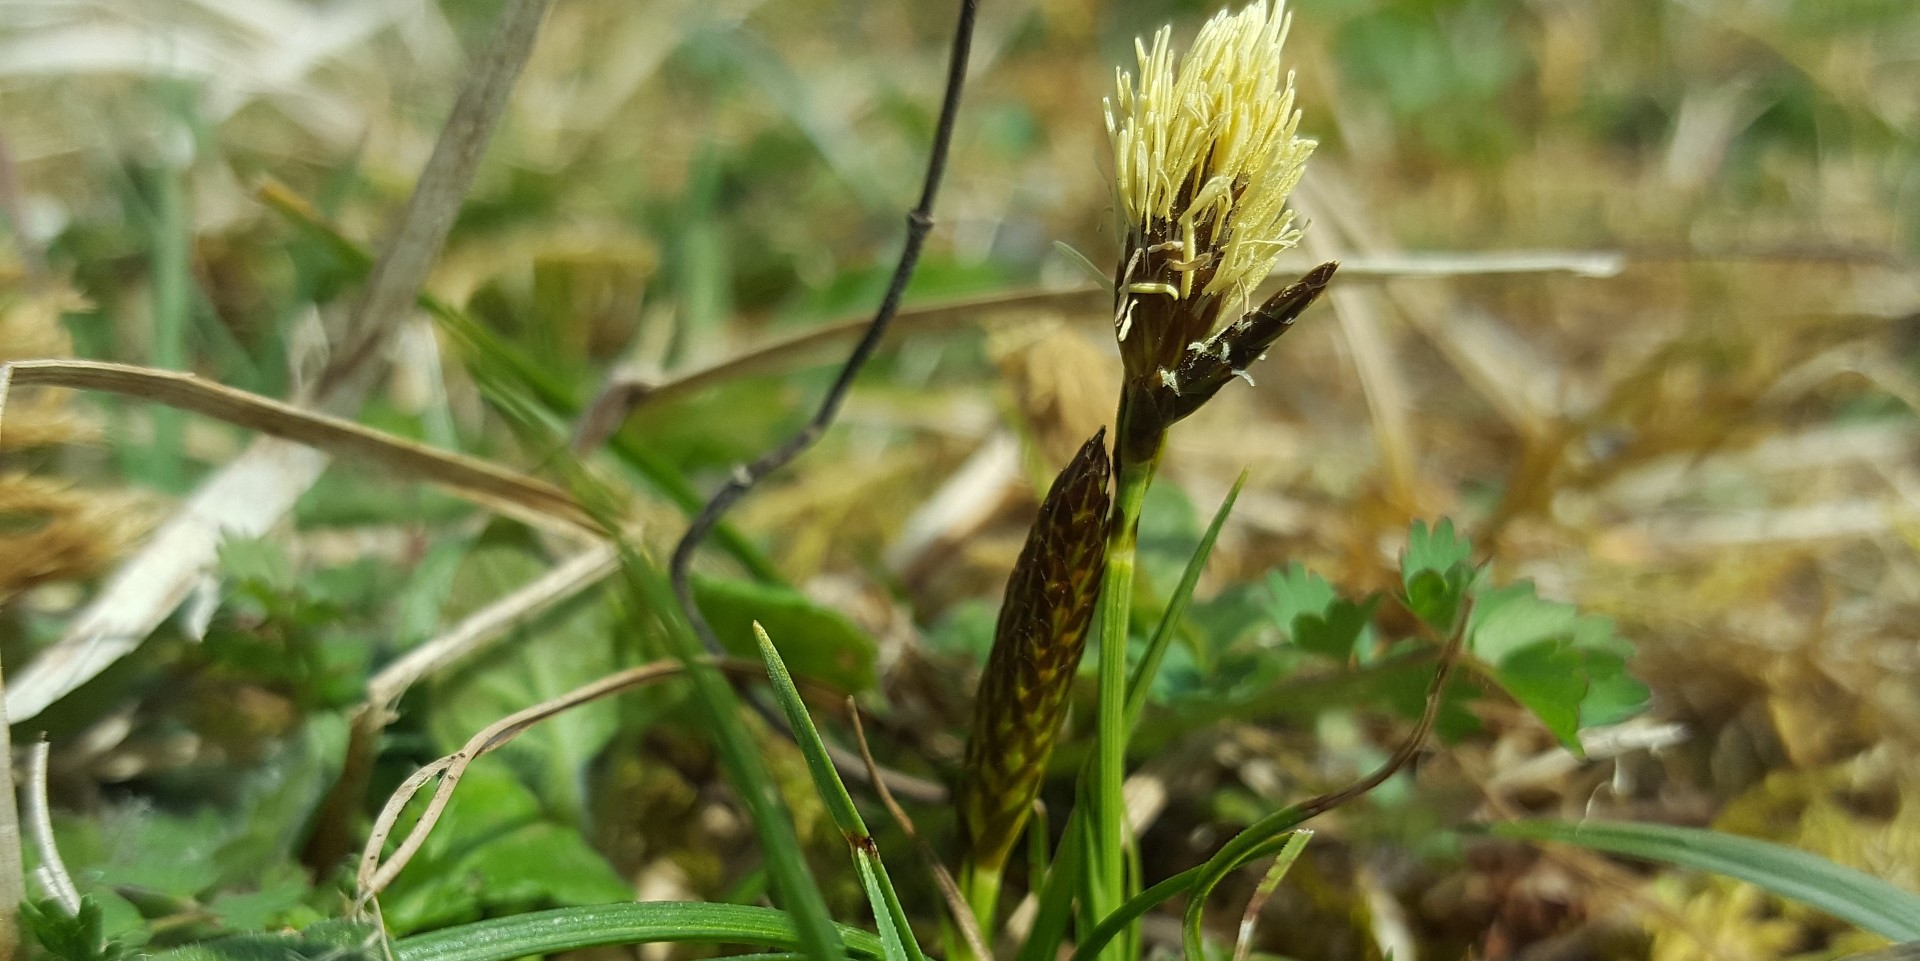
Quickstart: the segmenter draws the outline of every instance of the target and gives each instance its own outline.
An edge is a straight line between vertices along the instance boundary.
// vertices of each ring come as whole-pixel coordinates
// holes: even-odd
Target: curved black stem
[[[868,328],[850,354],[812,418],[800,431],[750,464],[736,468],[732,477],[706,504],[677,543],[670,562],[671,586],[688,621],[709,652],[720,657],[726,653],[693,599],[689,577],[693,556],[727,511],[765,477],[789,463],[812,446],[836,417],[852,384],[876,350],[898,309],[933,224],[932,210],[946,167],[969,58],[978,0],[962,0],[952,44],[944,96],[918,204],[908,213],[905,243],[884,296]],[[855,758],[851,764],[843,764],[843,775],[866,780],[864,766]],[[771,706],[750,698],[760,712],[774,720],[776,729],[784,729]],[[924,795],[926,791],[895,783],[895,793]]]

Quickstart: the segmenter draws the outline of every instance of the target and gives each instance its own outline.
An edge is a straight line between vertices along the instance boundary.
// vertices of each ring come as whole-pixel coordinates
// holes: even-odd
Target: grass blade
[[[1258,917],[1267,900],[1288,872],[1312,836],[1312,832],[1303,830],[1292,833],[1266,874],[1259,883],[1243,914],[1233,955],[1233,961],[1248,961],[1252,946],[1252,939]],[[1199,934],[1197,930],[1190,934],[1190,943],[1197,943]]]
[[[742,718],[744,705],[732,685],[706,658],[706,652],[687,624],[675,597],[660,572],[628,544],[620,543],[623,571],[641,609],[652,612],[660,621],[670,651],[685,664],[699,704],[706,714],[724,770],[740,796],[756,832],[774,890],[792,919],[798,946],[816,961],[839,961],[844,955],[843,945],[801,850],[792,819],[779,795],[756,742]]]
[[[766,666],[775,698],[789,722],[817,789],[838,829],[851,838],[869,838],[870,834],[825,749],[824,745],[781,656],[763,627],[756,621],[753,628],[760,655]]]
[[[1485,829],[1493,836],[1515,839],[1559,842],[1657,862],[1693,868],[1742,880],[1778,895],[1815,908],[1871,932],[1898,941],[1920,940],[1920,896],[1860,871],[1837,864],[1804,851],[1751,838],[1700,829],[1666,825],[1595,821],[1576,823],[1530,819],[1493,825]]]
[[[182,372],[190,367],[188,340],[193,283],[192,268],[193,223],[183,182],[186,172],[164,162],[154,168],[155,207],[151,224],[151,288],[153,319],[151,355],[153,366]],[[178,411],[163,409],[152,412],[153,439],[142,464],[147,482],[171,494],[181,492],[186,479],[184,464],[185,419]]]
[[[1139,517],[1158,462],[1157,454],[1144,462],[1126,460],[1121,456],[1130,435],[1123,408],[1122,424],[1116,432],[1116,477],[1106,556],[1106,570],[1096,614],[1098,678],[1096,726],[1089,792],[1082,795],[1092,836],[1084,854],[1082,909],[1095,918],[1106,916],[1126,900],[1131,882],[1125,869],[1129,833],[1125,821],[1123,786],[1126,762],[1128,686],[1127,649],[1135,575]],[[1124,961],[1118,953],[1111,961]]]
[[[1085,832],[1083,805],[1077,805],[1070,811],[1060,847],[1056,851],[1038,896],[1038,909],[1032,926],[1016,957],[1016,961],[1055,961],[1073,917],[1074,896],[1081,883],[1084,866]]]
[[[1136,726],[1145,706],[1151,685],[1173,636],[1174,632],[1189,605],[1195,588],[1220,532],[1248,478],[1248,473],[1243,470],[1215,514],[1184,570],[1181,578],[1129,682],[1125,712],[1125,728],[1130,731]]]
[[[847,840],[858,873],[873,910],[887,961],[927,961],[911,932],[907,918],[870,833],[836,769],[782,659],[766,631],[756,622],[753,626],[762,659],[766,664],[776,700],[787,718],[817,789],[834,821]]]
[[[1106,917],[1076,945],[1071,961],[1090,961],[1124,928],[1154,908],[1193,889],[1206,872],[1206,865],[1202,864],[1178,873],[1133,896],[1119,908]],[[1247,854],[1245,860],[1253,860],[1282,852],[1294,835],[1287,834],[1265,842]],[[1034,961],[1024,956],[1018,961]]]
[[[670,942],[725,943],[796,949],[802,944],[793,919],[784,912],[757,906],[718,903],[672,902],[636,902],[531,912],[454,927],[401,940],[393,945],[393,961],[501,961],[599,946]],[[836,934],[857,961],[885,961],[884,949],[874,934],[839,925]]]

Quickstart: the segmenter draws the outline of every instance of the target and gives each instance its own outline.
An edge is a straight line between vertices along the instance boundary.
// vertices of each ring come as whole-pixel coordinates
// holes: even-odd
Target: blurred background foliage
[[[1512,703],[1480,697],[1420,772],[1332,820],[1270,908],[1261,950],[1298,958],[1827,957],[1870,941],[1734,883],[1452,835],[1451,825],[1527,812],[1677,821],[1780,840],[1920,889],[1920,652],[1920,422],[1920,9],[1907,0],[1296,0],[1291,52],[1317,154],[1297,201],[1312,223],[1303,257],[1393,265],[1410,253],[1572,258],[1584,268],[1389,279],[1351,272],[1257,375],[1177,432],[1143,532],[1144,606],[1163,604],[1213,507],[1243,467],[1252,472],[1143,730],[1149,877],[1193,863],[1232,828],[1377,762],[1391,710],[1424,680],[1309,656],[1289,635],[1295,613],[1330,582],[1353,597],[1391,584],[1410,518],[1451,515],[1501,577],[1610,620],[1653,707],[1577,758]],[[428,286],[496,337],[483,349],[410,319],[363,422],[535,471],[553,468],[570,420],[616,370],[655,380],[872,307],[896,249],[931,131],[952,12],[945,4],[785,0],[560,1]],[[271,180],[357,241],[377,247],[426,158],[465,65],[501,5],[410,0],[10,0],[0,23],[0,358],[82,357],[180,369],[273,397],[301,396],[365,268],[260,197]],[[856,691],[887,720],[877,746],[894,764],[935,775],[953,766],[999,591],[1046,479],[1109,414],[1115,367],[1103,307],[993,307],[993,297],[1082,281],[1058,240],[1105,266],[1114,252],[1099,101],[1139,36],[1170,20],[1182,40],[1214,6],[1192,0],[988,0],[947,185],[909,304],[987,297],[960,325],[904,330],[855,392],[836,431],[733,515],[765,566],[709,554],[702,605],[795,642],[794,669]],[[195,601],[128,659],[13,730],[16,744],[50,733],[58,840],[115,932],[153,945],[306,921],[341,909],[338,868],[308,846],[369,673],[553,564],[552,542],[435,491],[342,463],[267,538],[231,543]],[[664,687],[574,713],[477,766],[427,850],[384,901],[396,932],[538,907],[635,896],[755,900],[766,888],[745,826],[679,693]],[[239,431],[132,400],[16,392],[0,444],[0,654],[12,674],[55,638],[116,558],[247,440]],[[509,643],[410,692],[376,759],[371,799],[498,716],[661,653],[614,592],[590,591],[519,627]],[[638,410],[617,439],[645,456],[604,459],[657,546],[679,533],[677,502],[799,425],[831,370],[809,354]],[[861,903],[795,753],[771,748],[840,911]],[[503,357],[538,372],[546,393],[500,386]]]

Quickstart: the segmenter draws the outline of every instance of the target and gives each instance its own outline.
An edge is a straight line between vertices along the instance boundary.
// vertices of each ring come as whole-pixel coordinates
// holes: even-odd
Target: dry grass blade
[[[617,693],[682,674],[688,665],[677,661],[662,661],[621,671],[507,716],[476,733],[458,751],[422,767],[399,786],[383,807],[368,836],[355,877],[362,906],[385,890],[418,852],[448,804],[461,778],[473,761],[504,746],[535,725],[567,711]],[[407,804],[436,776],[442,779],[424,812],[391,856],[382,861],[380,854]],[[764,668],[756,662],[729,659],[712,663],[722,671],[741,677],[760,677]]]
[[[686,667],[678,662],[657,662],[614,674],[508,716],[475,734],[461,749],[422,768],[404,782],[389,799],[376,820],[365,846],[356,878],[361,904],[368,902],[388,886],[424,844],[471,762],[503,746],[534,725],[571,709],[609,695],[680,674]],[[403,810],[423,786],[437,775],[441,780],[426,809],[389,859],[382,861],[380,854]]]
[[[219,472],[207,480],[137,552],[121,564],[58,641],[25,666],[6,692],[6,714],[14,724],[32,718],[136,648],[188,595],[202,572],[215,561],[222,538],[258,537],[274,527],[323,470],[327,456],[297,443],[261,437]]]
[[[50,745],[42,739],[28,753],[26,804],[24,825],[31,834],[40,862],[34,876],[45,889],[48,896],[59,902],[69,916],[77,915],[80,907],[80,897],[55,843],[47,795],[47,786]]]
[[[1529,346],[1506,331],[1490,317],[1463,312],[1440,287],[1388,283],[1385,299],[1372,294],[1373,309],[1389,298],[1399,311],[1523,437],[1538,438],[1547,434],[1556,396],[1552,375],[1560,366],[1545,358],[1530,356]],[[1302,191],[1308,196],[1304,205],[1320,215],[1320,228],[1342,238],[1341,247],[1375,258],[1396,256],[1384,234],[1365,214],[1357,197],[1331,173],[1322,169]]]
[[[258,439],[197,489],[179,512],[118,568],[58,642],[27,667],[7,694],[7,716],[15,723],[33,717],[131,651],[183,601],[202,571],[214,562],[221,538],[258,536],[275,526],[325,469],[329,458],[316,450],[278,439]],[[402,217],[372,278],[345,343],[320,379],[319,400],[335,413],[352,411],[371,380],[366,360],[377,355],[422,283],[471,184],[481,153],[500,117],[507,96],[528,58],[548,0],[511,0],[490,43],[471,69]]]
[[[333,361],[321,375],[318,387],[323,402],[332,403],[335,392],[359,393],[357,388],[370,366],[367,362],[390,337],[411,308],[447,238],[515,84],[532,51],[550,0],[509,0],[487,47],[475,60],[395,230],[369,276],[360,301]]]
[[[1376,253],[1350,257],[1341,261],[1344,279],[1369,278],[1383,280],[1424,277],[1434,278],[1536,274],[1567,274],[1589,278],[1612,278],[1626,270],[1628,258],[1624,252],[1608,250],[1576,251],[1532,250],[1509,251]],[[1275,275],[1292,276],[1314,266],[1310,258],[1282,257],[1276,264]]]
[[[377,753],[380,736],[393,718],[394,707],[407,690],[422,679],[455,662],[481,652],[516,625],[598,583],[617,568],[617,550],[604,543],[588,549],[475,613],[383,668],[368,681],[366,697],[354,714],[345,763],[337,780],[320,807],[302,857],[305,863],[316,870],[328,870],[350,852]]]
[[[1330,290],[1328,297],[1343,332],[1367,402],[1390,503],[1408,511],[1416,509],[1416,456],[1411,419],[1412,409],[1404,376],[1395,360],[1381,322],[1382,302],[1377,292],[1341,287]],[[1315,259],[1334,260],[1342,257],[1344,244],[1329,241],[1328,225],[1320,224],[1303,237],[1303,246]],[[1313,207],[1305,195],[1310,193],[1310,184],[1303,184],[1294,201],[1305,212]]]
[[[604,387],[580,421],[574,444],[576,451],[592,450],[619,429],[629,415],[643,405],[675,401],[738,378],[783,370],[793,365],[840,351],[860,338],[871,324],[871,315],[838,320],[756,346],[722,360],[674,373],[659,382],[617,377]],[[1058,290],[1027,290],[961,299],[899,310],[886,333],[896,336],[904,332],[925,333],[966,328],[974,324],[983,311],[1016,309],[1069,309],[1097,304],[1101,293],[1090,285]]]
[[[332,456],[377,465],[404,476],[434,483],[481,505],[539,527],[558,527],[568,533],[597,532],[598,526],[568,493],[556,486],[484,460],[437,449],[348,421],[226,386],[185,373],[101,362],[50,360],[12,363],[11,386],[54,387],[101,391],[133,397],[212,418],[315,449]]]
[[[657,381],[617,375],[603,388],[581,420],[575,441],[575,451],[592,450],[612,435],[632,412],[644,405],[679,400],[733,379],[777,371],[844,348],[863,334],[871,319],[863,316],[842,319],[753,347],[725,359],[673,373]],[[1342,279],[1380,281],[1401,277],[1424,278],[1534,273],[1568,273],[1584,277],[1605,278],[1617,275],[1625,267],[1625,255],[1612,251],[1571,252],[1516,251],[1495,253],[1399,254],[1343,257],[1341,264]],[[1112,295],[1094,284],[1084,284],[1056,289],[1024,289],[902,308],[888,334],[927,333],[970,327],[985,313],[1011,310],[1066,311],[1095,315]],[[1289,257],[1281,261],[1275,272],[1299,273],[1319,262]]]
[[[617,568],[618,554],[612,546],[598,545],[579,554],[499,600],[470,615],[451,628],[383,668],[368,682],[366,707],[388,710],[414,683],[452,663],[485,649],[487,643],[506,634],[513,626],[599,582]]]

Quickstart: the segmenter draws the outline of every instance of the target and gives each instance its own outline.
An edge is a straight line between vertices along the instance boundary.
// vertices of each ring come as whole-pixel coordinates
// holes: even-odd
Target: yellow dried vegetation
[[[40,585],[85,579],[100,573],[142,526],[127,494],[81,485],[22,467],[24,459],[54,446],[93,438],[94,427],[72,410],[66,398],[48,390],[0,398],[0,452],[8,465],[0,471],[0,604]],[[86,306],[84,300],[62,282],[0,277],[0,362],[68,357],[71,345],[61,323],[62,313]]]

